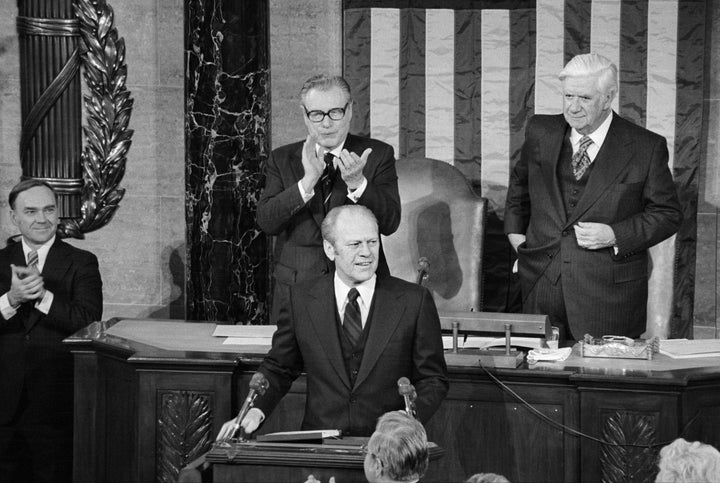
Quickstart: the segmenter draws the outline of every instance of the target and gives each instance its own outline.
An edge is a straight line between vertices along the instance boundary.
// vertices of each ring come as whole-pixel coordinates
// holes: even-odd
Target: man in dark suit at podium
[[[29,483],[34,482],[63,483],[72,481],[73,411],[73,368],[71,354],[62,344],[63,339],[102,317],[102,285],[97,258],[91,253],[74,247],[56,238],[58,217],[55,194],[51,187],[39,180],[20,181],[11,191],[9,198],[12,221],[20,231],[21,240],[0,250],[0,400],[0,481]]]
[[[416,389],[417,398],[415,402],[418,419],[424,423],[434,414],[448,391],[447,369],[444,358],[439,317],[431,294],[426,288],[389,276],[376,276],[378,261],[379,235],[376,218],[369,209],[358,205],[346,205],[332,209],[322,223],[324,252],[335,264],[335,272],[291,287],[288,309],[282,311],[272,343],[272,348],[258,370],[270,381],[267,391],[256,399],[255,405],[241,423],[247,433],[252,433],[288,391],[292,383],[303,371],[307,373],[307,399],[302,429],[341,429],[344,435],[368,436],[373,432],[377,419],[384,413],[405,407],[398,393],[398,378],[407,377]],[[227,438],[237,430],[233,420],[225,423],[218,436],[219,441]]]

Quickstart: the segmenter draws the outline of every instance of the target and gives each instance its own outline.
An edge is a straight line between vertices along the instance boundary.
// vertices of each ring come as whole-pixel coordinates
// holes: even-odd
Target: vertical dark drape
[[[193,320],[224,321],[235,323],[266,323],[268,285],[267,240],[255,225],[256,203],[262,186],[261,167],[268,154],[269,140],[268,5],[266,0],[240,2],[228,0],[187,0],[185,6],[186,110],[185,114],[187,259],[187,318]]]

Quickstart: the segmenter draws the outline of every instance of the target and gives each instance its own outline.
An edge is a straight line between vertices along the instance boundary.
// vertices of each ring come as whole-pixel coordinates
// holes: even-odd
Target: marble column
[[[230,323],[257,324],[267,323],[269,283],[268,278],[268,239],[256,226],[256,205],[262,185],[261,167],[269,152],[268,0],[239,1],[229,0],[185,0],[185,91],[187,272],[187,319],[192,320],[221,321]]]

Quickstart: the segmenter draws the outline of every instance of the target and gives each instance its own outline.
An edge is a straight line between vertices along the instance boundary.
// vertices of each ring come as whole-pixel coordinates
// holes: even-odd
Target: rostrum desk
[[[653,481],[658,446],[680,436],[720,447],[720,358],[673,360],[659,354],[654,361],[601,359],[583,359],[574,354],[563,363],[524,364],[516,369],[450,368],[450,392],[427,426],[428,437],[446,451],[444,457],[432,463],[424,481],[462,481],[476,472],[496,472],[516,483],[552,481]],[[267,348],[257,347],[238,354],[211,335],[215,324],[152,320],[148,321],[115,320],[92,324],[65,341],[75,356],[75,482],[134,482],[175,481],[181,467],[207,451],[223,422],[235,415],[246,394],[248,383]],[[299,429],[304,409],[305,380],[302,376],[261,428],[260,433]],[[298,475],[299,482],[308,475]]]

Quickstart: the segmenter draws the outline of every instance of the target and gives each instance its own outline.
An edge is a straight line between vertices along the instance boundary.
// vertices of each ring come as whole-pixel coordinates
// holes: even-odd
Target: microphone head
[[[400,396],[410,396],[414,391],[414,389],[407,377],[400,377],[397,382]]]
[[[253,373],[253,375],[249,383],[249,389],[255,391],[261,395],[263,395],[269,386],[269,382],[266,378],[264,374],[260,372]]]

